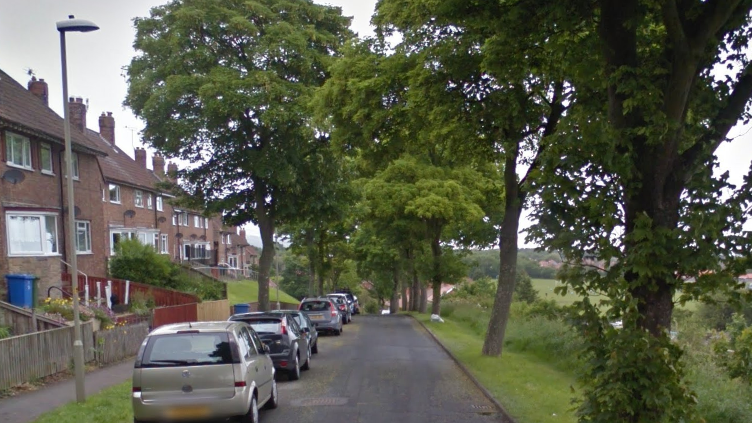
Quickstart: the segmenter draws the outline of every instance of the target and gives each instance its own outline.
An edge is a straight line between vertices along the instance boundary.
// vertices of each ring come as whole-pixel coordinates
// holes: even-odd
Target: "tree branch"
[[[684,179],[688,178],[697,166],[701,163],[701,159],[704,154],[715,151],[726,138],[729,131],[738,121],[745,110],[747,104],[752,94],[752,62],[746,67],[724,107],[720,109],[711,122],[710,126],[704,135],[693,145],[681,155],[681,159],[678,163],[683,174]]]
[[[691,26],[696,29],[691,34],[689,42],[693,52],[700,52],[705,46],[709,38],[715,35],[723,26],[728,20],[733,12],[739,4],[741,0],[707,0],[701,13],[699,13],[699,19]]]
[[[667,0],[662,3],[662,7],[661,8],[665,27],[666,25],[667,32],[672,42],[675,51],[677,50],[688,52],[689,50],[689,45],[682,21],[677,7],[676,0]]]

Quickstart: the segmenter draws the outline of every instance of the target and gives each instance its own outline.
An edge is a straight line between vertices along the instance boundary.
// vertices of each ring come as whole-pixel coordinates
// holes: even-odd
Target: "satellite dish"
[[[163,216],[162,216],[158,218],[158,222],[161,223],[167,222],[166,221],[167,219]]]
[[[124,212],[124,216],[130,218],[131,218],[135,217],[136,213],[134,210],[127,210]]]
[[[183,234],[181,233],[176,233],[175,237],[179,239],[183,238]]]
[[[25,176],[23,172],[17,169],[9,169],[2,175],[2,179],[9,182],[14,185],[18,183],[23,182],[25,178]]]
[[[75,217],[79,217],[81,213],[81,209],[77,206],[74,206],[74,215]],[[68,213],[68,208],[66,205],[63,209],[63,213],[66,214]]]
[[[206,236],[204,235],[202,235],[198,238],[203,241],[207,240],[206,239]]]
[[[197,235],[193,234],[191,234],[190,238],[193,240],[197,239]]]

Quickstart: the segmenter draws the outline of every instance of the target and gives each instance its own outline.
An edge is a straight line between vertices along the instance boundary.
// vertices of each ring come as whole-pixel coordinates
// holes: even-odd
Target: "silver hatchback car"
[[[243,322],[199,322],[166,325],[152,331],[141,344],[135,363],[133,377],[132,400],[134,423],[156,421],[176,421],[240,417],[241,421],[249,423],[258,423],[258,407],[276,408],[279,401],[272,360],[267,354],[268,350],[251,327]]]

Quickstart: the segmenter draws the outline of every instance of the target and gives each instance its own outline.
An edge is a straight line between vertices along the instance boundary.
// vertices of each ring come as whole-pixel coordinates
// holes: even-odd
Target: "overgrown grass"
[[[229,282],[227,284],[227,291],[230,304],[238,304],[258,301],[258,283],[255,281],[245,280],[247,281]],[[296,304],[300,302],[280,289],[279,292],[279,302],[294,303]],[[270,301],[275,302],[277,301],[277,288],[274,289],[270,289]]]
[[[456,308],[454,316],[445,318],[444,324],[430,323],[430,316],[415,314],[415,317],[424,322],[437,336],[492,394],[519,423],[575,422],[575,417],[570,410],[572,394],[570,388],[576,384],[572,373],[560,369],[555,357],[563,355],[554,350],[545,351],[543,347],[532,342],[523,341],[543,338],[534,334],[525,333],[525,331],[536,330],[537,324],[522,327],[510,322],[506,339],[518,341],[506,344],[502,358],[488,357],[480,355],[483,338],[475,329],[468,330],[468,322],[480,323],[485,313],[470,313],[470,306]]]
[[[87,398],[85,403],[72,402],[40,416],[32,423],[133,423],[133,417],[131,405],[129,400],[131,391],[131,380],[122,383],[106,389]]]

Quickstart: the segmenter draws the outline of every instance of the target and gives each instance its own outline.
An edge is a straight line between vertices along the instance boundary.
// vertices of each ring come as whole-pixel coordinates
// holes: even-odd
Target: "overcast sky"
[[[103,112],[112,112],[116,122],[116,143],[132,155],[133,147],[139,146],[138,131],[144,127],[122,104],[127,89],[123,67],[129,64],[134,52],[132,45],[134,39],[133,18],[148,16],[150,8],[166,2],[155,0],[0,0],[0,68],[24,86],[29,79],[27,72],[31,69],[38,78],[44,78],[49,84],[49,106],[62,116],[62,95],[59,36],[54,23],[71,15],[95,22],[102,29],[91,33],[72,33],[67,36],[69,87],[69,95],[82,97],[89,102],[88,127],[98,131],[98,116]],[[731,134],[740,138],[724,145],[718,151],[722,170],[729,170],[734,181],[741,183],[752,158],[752,134],[748,133],[749,128],[735,128]],[[318,3],[342,6],[344,15],[354,17],[352,29],[360,35],[371,35],[370,20],[377,0],[314,0]],[[257,232],[256,228],[250,228],[250,232]]]

